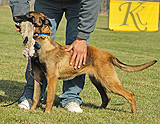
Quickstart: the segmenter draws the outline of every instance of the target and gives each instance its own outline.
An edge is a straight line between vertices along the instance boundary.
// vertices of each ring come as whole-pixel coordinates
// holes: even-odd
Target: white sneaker
[[[32,100],[31,99],[27,99],[23,101],[19,104],[18,103],[18,107],[28,110],[31,108],[32,104]]]
[[[71,102],[67,104],[64,108],[65,110],[66,108],[66,110],[71,112],[82,113],[84,111],[80,108],[79,104],[78,104],[75,102]]]

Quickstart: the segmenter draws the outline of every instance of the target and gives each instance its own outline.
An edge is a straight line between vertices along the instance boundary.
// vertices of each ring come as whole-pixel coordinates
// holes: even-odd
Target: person
[[[36,0],[34,5],[34,9],[36,12],[40,12],[47,16],[51,22],[52,25],[51,30],[53,33],[52,38],[55,39],[56,31],[62,18],[63,14],[64,13],[65,13],[65,17],[67,21],[66,30],[66,40],[65,44],[70,46],[66,51],[66,52],[72,50],[73,50],[73,54],[70,61],[70,66],[75,60],[74,69],[78,69],[79,68],[83,65],[85,65],[87,53],[87,46],[85,45],[89,44],[91,31],[92,32],[94,30],[98,14],[100,4],[100,0]],[[73,112],[78,112],[80,113],[84,111],[80,108],[82,101],[82,100],[80,96],[79,95],[83,88],[85,80],[85,75],[80,75],[71,80],[65,81],[63,81],[63,92],[59,97],[60,100],[59,107],[65,108],[67,110]],[[13,19],[16,21],[14,17],[18,17],[24,15],[28,12],[30,11],[30,6],[28,0],[10,0],[10,5],[12,12]],[[22,97],[21,96],[19,107],[21,108],[30,109],[30,108],[32,104],[32,100],[34,88],[34,80],[30,76],[28,85],[26,91]],[[46,79],[43,83],[41,90],[42,90],[41,97],[44,93],[47,85]],[[28,65],[27,67],[25,77],[27,80],[28,70]]]

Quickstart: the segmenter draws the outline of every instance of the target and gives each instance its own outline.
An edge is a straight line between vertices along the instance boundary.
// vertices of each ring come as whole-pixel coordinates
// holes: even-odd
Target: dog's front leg
[[[36,108],[39,101],[41,92],[41,88],[40,84],[36,81],[37,80],[40,81],[42,82],[45,78],[44,74],[40,69],[39,67],[35,66],[34,62],[33,64],[33,68],[34,78],[36,79],[35,81],[34,79],[34,90],[33,99],[33,103],[31,107],[31,110],[37,109]]]
[[[34,81],[34,90],[33,99],[33,103],[31,107],[31,110],[35,110],[39,101],[40,98],[41,88],[40,84],[36,81]]]
[[[49,113],[51,110],[53,103],[55,95],[57,83],[58,78],[56,77],[47,77],[48,85],[48,90],[47,97],[46,106],[45,113]]]

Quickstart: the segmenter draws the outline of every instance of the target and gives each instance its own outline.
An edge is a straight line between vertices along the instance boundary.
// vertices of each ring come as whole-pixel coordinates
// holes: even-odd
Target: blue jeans
[[[37,0],[35,3],[35,11],[40,12],[47,16],[50,20],[52,24],[52,28],[51,26],[50,28],[53,33],[52,38],[55,39],[56,31],[64,13],[65,13],[65,18],[67,19],[66,32],[66,43],[64,44],[68,45],[72,44],[76,39],[78,32],[79,13],[80,9],[80,2],[68,3],[62,3],[54,2],[51,0]],[[79,106],[82,102],[81,98],[79,95],[83,88],[85,81],[85,75],[80,75],[71,80],[63,81],[63,95],[62,93],[59,97],[60,101],[59,107],[63,107],[69,102],[75,102],[79,104]],[[34,85],[34,81],[32,77],[29,78],[29,83],[27,87],[27,89],[25,93],[20,100],[21,101],[23,101],[25,99],[32,99],[33,95]],[[41,96],[44,94],[47,84],[46,80],[44,80],[43,83]],[[87,44],[89,44],[90,39],[91,38],[87,39]],[[26,70],[26,80],[27,78],[28,73]],[[28,67],[27,65],[27,69],[28,71]]]

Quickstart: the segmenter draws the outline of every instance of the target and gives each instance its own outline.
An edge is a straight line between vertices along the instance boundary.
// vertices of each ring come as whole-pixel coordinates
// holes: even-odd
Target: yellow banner
[[[158,31],[159,13],[159,2],[153,2],[135,1],[123,1],[111,0],[110,2],[109,19],[109,28],[110,30],[119,31],[144,31],[153,32]]]

